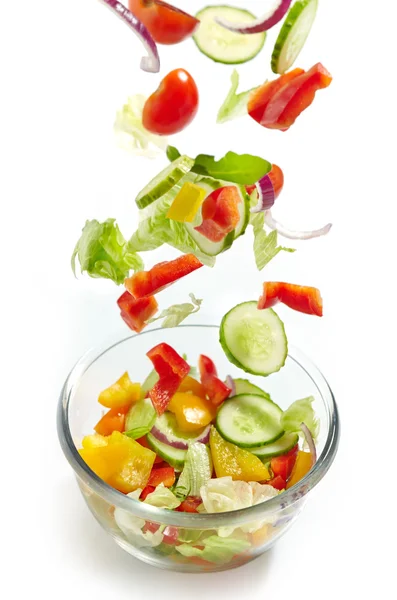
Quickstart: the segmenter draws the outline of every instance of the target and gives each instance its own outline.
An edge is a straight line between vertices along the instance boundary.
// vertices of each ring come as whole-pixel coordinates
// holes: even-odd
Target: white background
[[[321,0],[316,24],[296,65],[307,69],[320,60],[335,76],[331,87],[318,93],[314,103],[287,133],[263,130],[249,118],[215,127],[215,115],[228,89],[232,67],[216,65],[199,53],[192,40],[176,47],[160,47],[162,70],[157,76],[138,71],[142,49],[132,34],[96,0],[1,2],[0,10],[1,92],[0,96],[1,308],[1,506],[2,586],[7,598],[177,598],[296,598],[392,597],[394,592],[396,481],[396,284],[396,182],[395,6],[393,1]],[[73,278],[68,261],[85,219],[116,217],[127,237],[137,223],[134,195],[166,162],[164,156],[154,162],[132,157],[115,146],[112,128],[115,112],[130,94],[152,92],[164,74],[176,67],[188,68],[201,90],[201,110],[195,122],[172,142],[188,154],[234,151],[260,154],[285,169],[285,187],[274,214],[292,227],[313,228],[330,221],[335,225],[328,237],[299,244],[296,254],[279,255],[261,274],[255,270],[249,235],[218,261],[215,270],[202,269],[161,294],[162,306],[184,301],[190,290],[205,301],[199,321],[215,322],[236,302],[257,297],[264,279],[282,279],[320,287],[326,308],[322,321],[279,308],[291,342],[308,353],[328,377],[341,409],[342,437],[338,457],[328,475],[315,490],[298,522],[271,552],[243,568],[221,574],[196,576],[159,571],[133,560],[112,542],[88,513],[58,443],[54,424],[58,394],[69,369],[83,352],[112,335],[125,332],[115,302],[120,292],[111,282]],[[257,59],[239,67],[242,89],[257,85],[270,75],[269,61],[276,30]],[[193,13],[205,5],[205,0],[176,3]],[[265,1],[239,1],[261,15]],[[159,259],[159,254],[148,257],[149,266]]]

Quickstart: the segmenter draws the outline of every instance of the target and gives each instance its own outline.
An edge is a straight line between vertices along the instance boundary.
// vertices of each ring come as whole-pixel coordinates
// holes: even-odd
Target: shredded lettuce
[[[140,400],[130,408],[126,416],[125,427],[125,435],[133,439],[137,439],[144,436],[151,431],[156,419],[156,412],[152,404],[151,400],[148,398]]]
[[[101,223],[96,220],[87,221],[82,231],[81,236],[76,245],[71,260],[71,267],[76,276],[76,257],[79,260],[81,272],[87,272],[92,278],[105,278],[113,280],[117,284],[122,284],[125,278],[129,276],[130,270],[138,271],[143,269],[144,265],[142,260],[136,252],[132,252],[127,248],[127,244],[114,219],[107,219],[105,222]]]
[[[190,315],[199,311],[202,303],[202,299],[196,299],[193,293],[189,294],[192,301],[192,303],[175,304],[162,311],[158,317],[155,317],[149,320],[148,323],[154,322],[160,319],[164,319],[162,325],[163,328],[170,328],[178,326],[182,322]]]
[[[247,106],[249,97],[256,87],[244,92],[237,94],[237,91],[239,83],[239,73],[234,69],[231,76],[231,87],[225,100],[218,112],[217,119],[217,123],[223,123],[227,121],[247,115]]]
[[[188,544],[182,544],[174,548],[185,557],[198,557],[217,564],[222,564],[230,562],[233,557],[245,551],[250,547],[250,543],[248,540],[232,538],[223,538],[215,535],[207,538],[200,542],[200,546],[204,546],[204,548],[197,548]]]
[[[163,483],[159,484],[152,493],[148,495],[144,501],[146,503],[159,508],[164,508],[172,510],[178,507],[181,503],[179,499],[175,495],[169,488],[165,487]]]
[[[153,158],[159,154],[158,149],[165,151],[167,144],[167,138],[153,134],[145,129],[142,122],[142,115],[143,109],[146,99],[143,95],[138,94],[128,98],[127,102],[117,113],[114,125],[114,129],[119,146],[137,155],[141,155],[149,158]]]
[[[281,417],[281,425],[285,431],[302,433],[300,426],[303,421],[304,422],[312,434],[314,441],[318,437],[320,425],[319,420],[316,416],[312,405],[315,397],[311,396],[306,398],[298,400],[292,403],[287,410],[285,410]]]
[[[295,249],[277,245],[277,231],[272,231],[268,234],[265,230],[257,231],[257,232],[254,238],[254,252],[256,265],[258,270],[262,270],[273,258],[275,258],[280,251],[295,252]]]
[[[211,478],[212,472],[212,464],[211,455],[208,447],[204,443],[197,442],[189,445],[183,470],[175,487],[175,495],[179,498],[183,499],[189,496],[200,496],[201,487],[206,485]]]
[[[114,513],[115,522],[120,529],[131,543],[139,547],[155,547],[161,544],[163,537],[161,530],[154,532],[143,532],[142,530],[145,525],[145,520],[135,516],[131,513],[120,508],[116,507]],[[133,492],[126,495],[129,497],[138,500],[143,489],[137,489]]]

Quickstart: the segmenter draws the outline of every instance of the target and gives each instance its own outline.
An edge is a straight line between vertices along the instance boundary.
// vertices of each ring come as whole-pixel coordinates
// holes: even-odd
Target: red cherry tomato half
[[[159,0],[128,0],[129,10],[145,25],[155,42],[167,45],[175,44],[180,42],[192,35],[199,24],[199,20],[179,9]]]
[[[143,124],[146,129],[151,132],[160,135],[171,135],[182,130],[191,123],[197,113],[199,100],[198,90],[195,81],[188,72],[183,69],[177,69],[170,72],[161,82],[158,88],[147,100],[144,106],[142,118]]]

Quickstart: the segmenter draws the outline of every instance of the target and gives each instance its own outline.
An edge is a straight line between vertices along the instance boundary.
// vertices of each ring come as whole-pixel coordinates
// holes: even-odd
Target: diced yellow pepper
[[[178,392],[191,392],[192,394],[201,398],[206,398],[206,395],[204,387],[200,382],[188,375],[182,381],[178,389]]]
[[[291,474],[286,486],[286,490],[290,488],[297,483],[309,472],[312,467],[312,457],[311,453],[299,451]]]
[[[248,451],[228,442],[223,439],[214,427],[212,427],[210,438],[210,446],[214,466],[217,477],[231,476],[233,480],[240,480],[249,482],[253,481],[260,482],[270,479],[269,471],[259,458]]]
[[[80,449],[79,451],[80,455],[90,468],[101,478],[107,483],[118,490],[124,493],[128,493],[140,488],[144,488],[147,484],[156,456],[153,451],[144,447],[132,439],[119,432],[114,432],[109,436],[104,438],[108,444],[100,446]]]
[[[177,195],[168,211],[167,216],[170,219],[180,222],[192,222],[201,206],[207,194],[206,190],[197,185],[186,181]]]
[[[172,398],[167,408],[175,414],[179,429],[184,432],[191,432],[198,431],[212,422],[216,415],[216,409],[210,401],[204,398],[188,393],[183,393],[177,392]]]
[[[92,435],[88,435],[83,438],[82,443],[83,448],[87,449],[91,449],[105,446],[109,443],[106,437],[102,435],[98,434],[94,434]]]
[[[104,406],[110,408],[121,408],[130,405],[140,399],[141,392],[141,388],[140,384],[131,382],[127,371],[112,385],[101,392],[98,398],[98,402]]]

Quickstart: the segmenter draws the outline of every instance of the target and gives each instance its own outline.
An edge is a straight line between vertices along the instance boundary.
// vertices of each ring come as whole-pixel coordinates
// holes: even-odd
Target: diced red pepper
[[[199,357],[198,364],[200,376],[201,378],[205,376],[206,375],[213,375],[217,376],[217,370],[215,365],[213,361],[208,357],[204,355],[200,355]]]
[[[113,431],[124,432],[125,426],[125,422],[126,414],[129,409],[129,405],[124,407],[111,409],[105,413],[105,414],[95,426],[94,429],[97,433],[103,436],[107,436],[111,435]]]
[[[200,497],[188,496],[180,505],[176,510],[180,512],[197,513],[197,508],[202,502],[201,498]]]
[[[279,302],[283,303],[294,310],[310,315],[323,316],[323,304],[320,292],[317,288],[281,282],[265,282],[263,285],[263,293],[258,302],[258,309],[265,309],[273,306]]]
[[[158,309],[158,304],[154,296],[150,296],[143,298],[137,299],[126,290],[118,300],[117,303],[121,311],[121,316],[130,329],[139,333],[147,325],[147,321],[154,316]]]
[[[171,487],[175,482],[175,471],[173,467],[163,467],[159,468],[153,468],[148,481],[148,485],[156,487],[162,483],[163,483],[165,487]]]
[[[141,271],[136,273],[131,277],[126,279],[124,283],[128,291],[136,298],[142,298],[150,296],[159,292],[177,280],[189,274],[204,265],[192,254],[185,254],[174,260],[160,263],[156,265],[148,271]]]
[[[141,501],[144,501],[148,495],[152,493],[155,489],[156,488],[152,485],[147,485],[142,491],[139,498],[140,498]]]
[[[159,415],[164,413],[172,397],[177,391],[183,379],[188,375],[190,368],[188,364],[172,347],[165,343],[161,343],[150,350],[147,354],[159,376],[159,380],[149,392],[153,405]]]
[[[279,476],[286,482],[290,476],[296,460],[299,448],[297,444],[294,448],[284,455],[277,457],[272,458],[270,463],[271,469],[275,478]]]
[[[201,224],[194,229],[215,243],[224,239],[229,233],[233,231],[239,222],[240,218],[240,214],[238,206],[241,200],[237,186],[226,186],[213,191],[205,200],[202,206],[202,216],[203,220]]]
[[[144,447],[152,450],[152,449],[149,445],[146,439],[146,436],[145,436],[136,440],[138,443]],[[167,465],[160,456],[156,455],[156,460],[155,458],[154,464],[159,466],[165,466]]]
[[[153,533],[157,532],[160,527],[160,524],[148,521],[146,521],[146,522],[143,528],[142,527],[142,532],[145,533],[149,531],[149,532]]]
[[[204,388],[206,394],[214,405],[218,406],[229,397],[232,390],[223,382],[217,377],[217,370],[212,360],[208,357],[204,355],[200,355],[198,362],[201,382]]]
[[[173,526],[168,526],[164,529],[163,534],[163,542],[166,544],[173,545],[177,545],[178,541],[179,533],[178,528]]]
[[[282,490],[286,489],[286,482],[280,475],[277,476],[270,480],[266,481],[266,484],[270,485],[274,488],[281,491]]]
[[[273,81],[267,82],[252,94],[248,103],[248,112],[252,118],[265,127],[285,131],[293,124],[298,116],[313,102],[316,91],[328,87],[332,80],[330,73],[318,62],[309,71],[305,72],[301,69],[295,69]]]

